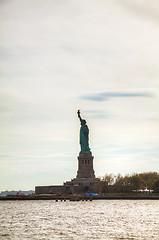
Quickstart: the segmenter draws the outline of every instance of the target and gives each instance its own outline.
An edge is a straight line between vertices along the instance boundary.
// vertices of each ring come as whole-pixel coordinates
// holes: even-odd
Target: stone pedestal
[[[95,178],[95,176],[93,166],[93,158],[94,158],[91,153],[80,153],[78,157],[78,169],[76,178],[78,179],[79,178]]]

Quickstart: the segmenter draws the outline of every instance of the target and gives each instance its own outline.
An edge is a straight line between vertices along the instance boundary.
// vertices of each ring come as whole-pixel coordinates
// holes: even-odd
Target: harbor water
[[[29,200],[24,201],[0,201],[0,240],[24,240],[29,239],[34,240],[71,239],[79,240],[92,239],[121,240],[135,239],[136,240],[159,240],[159,200],[105,200],[83,201],[76,202],[48,200]]]

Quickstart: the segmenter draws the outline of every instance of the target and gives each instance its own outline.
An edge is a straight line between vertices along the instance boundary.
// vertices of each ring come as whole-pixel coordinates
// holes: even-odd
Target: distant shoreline
[[[159,200],[159,195],[153,196],[152,195],[140,196],[135,195],[134,197],[133,195],[127,196],[99,196],[95,197],[75,196],[60,196],[56,197],[51,195],[27,195],[23,196],[19,195],[14,195],[12,196],[0,196],[0,201],[18,200],[49,200],[64,201],[68,200],[72,201],[89,200]]]

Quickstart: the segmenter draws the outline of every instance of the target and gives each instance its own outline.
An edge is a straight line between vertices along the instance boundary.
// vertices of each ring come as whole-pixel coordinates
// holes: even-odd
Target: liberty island
[[[55,194],[58,192],[63,194],[82,193],[94,191],[96,187],[100,180],[97,177],[96,179],[93,166],[93,162],[94,156],[93,158],[92,153],[89,146],[89,129],[86,123],[86,120],[81,118],[80,110],[78,110],[77,113],[81,125],[80,132],[80,152],[78,157],[78,168],[76,178],[74,178],[69,181],[64,182],[64,184],[62,185],[40,186],[36,186],[35,189],[35,193],[38,194],[48,194],[50,193]]]

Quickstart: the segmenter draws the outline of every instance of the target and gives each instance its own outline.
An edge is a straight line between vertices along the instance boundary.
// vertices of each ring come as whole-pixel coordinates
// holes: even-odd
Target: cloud
[[[146,92],[100,92],[102,93],[87,94],[80,97],[81,99],[93,101],[105,101],[110,99],[111,98],[121,98],[125,97],[123,98],[136,97],[151,97],[153,96],[152,93]]]
[[[131,11],[135,12],[138,16],[147,18],[151,18],[157,20],[158,22],[159,18],[159,4],[158,0],[155,0],[152,2],[148,0],[141,1],[135,0],[134,1],[128,0],[122,0],[119,2],[129,9]]]
[[[88,114],[92,117],[91,118],[97,119],[101,119],[110,118],[111,117],[110,114],[106,113],[103,111],[95,110],[91,110],[93,111],[84,111],[82,112]]]
[[[64,180],[71,179],[76,171],[77,157],[79,150],[79,123],[77,118],[76,109],[81,108],[82,117],[86,119],[90,128],[90,144],[95,156],[95,163],[99,166],[98,175],[111,171],[123,171],[128,172],[146,169],[157,169],[156,156],[158,152],[154,148],[139,152],[132,147],[132,141],[137,142],[137,147],[141,143],[148,148],[146,143],[150,139],[154,140],[157,146],[159,135],[158,119],[159,115],[158,101],[159,73],[158,69],[159,43],[158,25],[154,18],[158,19],[159,14],[159,4],[157,0],[152,3],[148,0],[140,1],[136,0],[102,1],[53,1],[49,0],[45,1],[31,0],[21,1],[17,0],[11,1],[1,1],[0,16],[1,28],[3,33],[0,40],[0,52],[2,68],[0,75],[0,103],[1,115],[0,119],[1,149],[0,160],[3,166],[1,173],[4,177],[2,190],[12,187],[14,178],[15,188],[27,188],[39,184],[58,184]],[[74,173],[66,174],[68,165],[75,168]],[[122,144],[111,149],[109,142]],[[149,160],[148,165],[139,162],[140,158]],[[112,104],[104,104],[113,99]],[[138,168],[136,168],[135,158],[138,162]],[[31,179],[29,185],[27,179]],[[103,168],[104,163],[107,167]],[[104,143],[105,147],[101,147]]]

